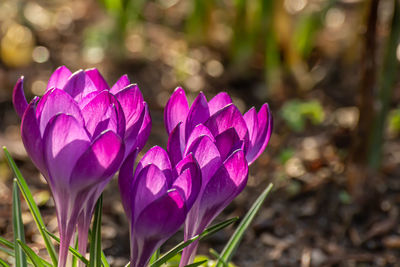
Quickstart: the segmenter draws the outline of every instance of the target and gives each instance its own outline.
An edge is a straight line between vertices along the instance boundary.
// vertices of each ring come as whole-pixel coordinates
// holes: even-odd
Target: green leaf
[[[26,254],[31,259],[32,263],[35,267],[52,267],[52,265],[38,256],[35,252],[24,243],[20,240],[18,239],[17,241],[18,243],[22,248]]]
[[[228,263],[231,259],[239,244],[245,232],[248,227],[261,207],[266,198],[272,189],[273,185],[269,184],[268,186],[257,199],[254,203],[241,222],[223,250],[221,254],[220,260],[218,260],[216,267],[224,266],[222,262]]]
[[[110,266],[105,255],[103,251],[101,251],[101,261],[103,266],[106,267],[110,267]]]
[[[30,191],[26,182],[16,164],[9,153],[6,147],[3,147],[3,149],[9,165],[13,171],[17,179],[18,185],[21,192],[28,205],[30,211],[36,224],[38,229],[44,240],[47,251],[51,259],[54,266],[58,265],[57,253],[56,252],[54,246],[48,236],[44,233],[45,226],[42,217]]]
[[[90,240],[90,257],[89,266],[92,267],[96,267],[101,266],[101,252],[102,254],[101,245],[101,228],[102,206],[102,198],[103,200],[102,194],[97,202],[95,209],[94,219],[91,233],[92,232]]]
[[[11,249],[14,249],[14,244],[11,242],[1,237],[0,238],[0,244],[1,244]]]
[[[224,267],[228,267],[229,266],[222,258],[221,260],[221,256],[218,253],[218,252],[213,249],[210,249],[209,251],[211,255],[212,255],[218,260],[216,261],[220,261],[223,265]]]
[[[10,265],[6,262],[0,258],[0,266],[3,267],[10,267]]]
[[[150,257],[149,265],[150,265],[159,259],[160,255],[160,249],[158,248],[153,254],[151,258]]]
[[[15,257],[14,250],[11,250],[6,248],[0,247],[0,251],[5,253],[6,254],[7,254],[13,257],[13,258]]]
[[[199,239],[201,240],[217,232],[233,223],[239,219],[236,217],[231,219],[230,219],[215,225],[208,228],[199,235],[197,235],[186,241],[180,243],[173,248],[157,260],[157,261],[150,265],[152,267],[156,267],[160,266],[179,253],[186,247],[195,241]]]
[[[75,249],[71,247],[69,247],[69,251],[77,258],[82,261],[85,265],[88,265],[89,263],[89,261]],[[60,243],[60,239],[56,236],[50,232],[45,228],[44,229],[45,233],[50,237],[55,240],[58,244]]]
[[[195,262],[191,264],[184,266],[187,267],[195,267],[200,266],[206,263],[207,263],[208,260],[202,260],[204,261]]]
[[[77,263],[78,257],[74,255],[72,259],[72,263],[71,266],[73,267],[77,267]],[[78,250],[78,239],[77,232],[75,236],[75,240],[74,249],[77,250]]]
[[[13,184],[13,205],[12,203],[13,211],[12,216],[13,226],[14,238],[14,242],[15,244],[17,240],[21,240],[21,242],[25,242],[24,233],[24,226],[22,221],[21,212],[21,208],[19,195],[19,191],[16,179],[14,179]],[[15,262],[16,266],[26,267],[27,265],[26,258],[25,254],[23,250],[20,246],[14,246],[15,258]]]

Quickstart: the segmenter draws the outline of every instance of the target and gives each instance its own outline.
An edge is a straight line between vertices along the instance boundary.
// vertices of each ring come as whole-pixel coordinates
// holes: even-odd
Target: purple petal
[[[138,164],[135,171],[138,175],[140,173],[142,169],[149,165],[153,165],[157,166],[159,170],[161,170],[167,179],[168,183],[168,185],[171,185],[172,181],[171,164],[167,153],[165,150],[158,146],[154,146],[145,154]]]
[[[132,223],[136,222],[137,216],[149,205],[154,201],[159,198],[166,193],[169,187],[167,179],[161,170],[155,165],[151,164],[138,171],[138,168],[135,172],[135,184],[133,185],[132,194],[133,196],[131,204],[133,216]]]
[[[248,173],[248,165],[242,150],[238,150],[228,158],[206,185],[199,203],[200,211],[198,215],[202,222],[201,225],[206,227],[236,196],[242,191],[247,181]]]
[[[47,85],[47,87],[46,91],[50,90],[54,88],[63,89],[68,79],[71,75],[72,74],[70,70],[66,67],[65,66],[61,66],[55,70],[51,76]]]
[[[147,141],[151,131],[152,123],[151,117],[148,108],[148,106],[145,102],[144,105],[144,117],[141,128],[140,127],[139,133],[137,139],[137,146],[141,151]]]
[[[185,131],[185,139],[187,140],[193,130],[197,125],[205,122],[210,116],[208,105],[206,98],[202,92],[200,92],[200,93],[196,98],[193,103],[190,109],[186,120]]]
[[[130,82],[128,77],[125,73],[125,75],[121,76],[118,81],[114,84],[110,90],[110,91],[112,94],[116,94],[121,90],[130,85]]]
[[[232,103],[232,100],[229,95],[225,92],[221,92],[211,99],[208,104],[210,112],[211,115],[215,113],[219,110]]]
[[[137,149],[133,151],[126,157],[126,158],[121,167],[119,172],[118,183],[120,191],[121,199],[124,208],[126,213],[129,220],[131,220],[131,209],[131,200],[132,192],[131,194],[132,185],[134,181],[134,178],[133,171],[136,158],[139,151]]]
[[[43,157],[43,143],[38,123],[35,112],[35,106],[39,98],[35,98],[37,99],[32,100],[28,106],[23,116],[22,115],[21,132],[22,140],[24,144],[28,154],[34,163],[45,177],[48,177]]]
[[[242,143],[239,137],[234,128],[230,128],[217,136],[216,136],[215,140],[216,139],[215,143],[221,155],[221,158],[224,160],[234,151],[240,148],[242,144]]]
[[[66,92],[73,98],[78,102],[79,102],[87,95],[92,92],[97,91],[96,87],[92,81],[85,73],[85,71],[81,70],[79,70],[71,75],[63,88],[64,91]]]
[[[91,185],[96,185],[113,176],[120,166],[124,155],[124,146],[120,137],[111,131],[106,131],[101,134],[82,155],[77,162],[72,172],[70,183],[72,188],[85,187]]]
[[[84,120],[78,105],[67,93],[62,90],[58,89],[54,89],[47,92],[40,100],[37,106],[36,112],[36,116],[38,117],[40,125],[40,130],[43,135],[45,129],[49,121],[56,115],[60,113],[64,113],[72,116],[82,125],[84,125]]]
[[[58,114],[48,124],[45,130],[43,137],[44,158],[49,172],[49,177],[52,183],[55,183],[68,189],[72,170],[80,156],[83,154],[90,145],[90,141],[85,130],[77,120],[72,116],[64,114]]]
[[[125,116],[126,123],[126,127],[129,128],[139,119],[144,106],[143,98],[141,92],[136,84],[132,84],[122,90],[115,95],[116,98],[121,105]]]
[[[91,68],[93,69],[89,69],[85,70],[86,75],[90,78],[97,89],[98,91],[109,90],[109,87],[107,83],[104,79],[102,75],[100,73],[96,68]]]
[[[164,121],[166,129],[169,135],[179,122],[185,122],[187,116],[189,111],[189,108],[185,93],[182,88],[178,87],[171,96],[166,105],[164,112]]]
[[[205,126],[209,128],[215,137],[228,129],[233,127],[241,140],[243,140],[244,144],[244,151],[246,152],[248,147],[249,139],[249,135],[247,127],[243,117],[237,107],[232,104],[225,107],[217,112],[209,118],[205,124]]]
[[[182,143],[181,134],[182,136],[182,131],[181,126],[182,128],[182,122],[181,122],[177,124],[177,125],[172,131],[169,136],[167,146],[168,155],[169,155],[171,162],[174,166],[181,160],[182,160],[183,155],[183,151],[182,151],[184,146]]]
[[[185,155],[192,153],[194,157],[197,161],[201,169],[202,173],[202,181],[203,185],[207,184],[208,180],[213,176],[217,169],[221,166],[222,162],[219,151],[215,145],[212,141],[208,136],[201,136],[191,145],[185,153]]]
[[[271,113],[268,104],[264,104],[257,115],[257,125],[253,126],[258,129],[252,131],[257,133],[250,139],[250,145],[247,153],[246,154],[246,158],[249,165],[253,163],[261,154],[265,149],[269,141],[272,131],[273,125],[273,121]]]
[[[132,244],[136,244],[138,253],[137,257],[133,260],[137,263],[131,262],[131,266],[146,266],[151,256],[158,247],[162,245],[165,241],[178,231],[180,227],[183,223],[186,215],[186,210],[183,199],[177,191],[170,191],[162,197],[158,199],[145,208],[139,216],[137,223],[133,228],[131,232],[131,236]]]
[[[255,108],[253,107],[247,111],[243,116],[243,118],[245,121],[248,129],[249,135],[249,139],[250,145],[253,145],[254,144],[257,137],[258,131],[258,123],[257,112]]]
[[[201,189],[202,181],[201,171],[197,162],[191,154],[190,154],[177,164],[176,168],[179,175],[174,182],[173,187],[179,189],[185,197],[187,209],[190,210],[196,199]]]
[[[202,124],[198,124],[193,130],[190,135],[186,142],[186,147],[190,147],[192,144],[198,137],[203,136],[208,136],[214,143],[215,141],[215,139],[213,135],[207,127],[206,127]]]
[[[22,118],[23,115],[28,106],[28,103],[24,94],[23,82],[24,78],[22,75],[18,80],[15,86],[14,85],[13,95],[12,99],[14,107],[18,115]]]

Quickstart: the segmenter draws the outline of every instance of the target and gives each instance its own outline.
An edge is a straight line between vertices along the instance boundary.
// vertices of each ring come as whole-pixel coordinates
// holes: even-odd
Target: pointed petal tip
[[[25,111],[28,106],[28,103],[25,96],[23,86],[24,76],[21,76],[18,80],[14,87],[13,92],[12,101],[15,109],[18,115],[22,118]]]

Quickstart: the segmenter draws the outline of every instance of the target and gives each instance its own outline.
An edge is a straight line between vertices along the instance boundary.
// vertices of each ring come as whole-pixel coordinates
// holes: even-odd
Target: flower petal
[[[202,181],[202,177],[200,168],[197,162],[194,158],[192,154],[190,154],[177,164],[176,169],[179,176],[176,179],[173,184],[172,188],[176,188],[180,190],[185,197],[187,209],[190,210],[196,199],[201,189]]]
[[[172,181],[171,164],[167,153],[165,150],[158,146],[154,146],[145,154],[138,164],[135,171],[138,175],[140,173],[142,169],[149,165],[154,165],[158,167],[158,169],[162,171],[166,178],[169,186],[171,185]]]
[[[21,132],[22,140],[24,144],[28,154],[34,163],[44,176],[47,177],[47,173],[43,157],[43,142],[35,112],[35,106],[39,99],[35,97],[31,102],[26,109],[22,117]]]
[[[186,120],[185,131],[185,140],[187,140],[193,130],[198,124],[203,123],[210,117],[210,114],[207,101],[206,98],[202,92],[200,92],[200,93],[196,98],[193,103],[190,109]]]
[[[52,89],[45,94],[40,100],[37,106],[36,112],[36,116],[38,117],[40,125],[40,130],[43,135],[45,129],[49,121],[56,115],[60,113],[64,113],[73,116],[83,127],[84,123],[84,120],[78,105],[71,96],[62,90],[58,89]]]
[[[242,142],[239,137],[234,128],[230,128],[217,136],[216,136],[215,140],[216,139],[215,143],[221,155],[221,158],[224,160],[234,151],[240,148],[241,148]]]
[[[182,131],[181,126],[182,128],[182,122],[179,122],[175,128],[172,131],[169,136],[167,146],[167,151],[171,161],[172,165],[175,166],[181,159],[182,161],[184,144],[182,144],[182,138],[181,140]]]
[[[137,85],[135,84],[131,84],[122,90],[118,92],[115,96],[118,101],[121,105],[125,116],[126,124],[127,129],[131,127],[140,117],[142,111],[144,107],[143,103],[143,97]]]
[[[48,123],[43,136],[44,157],[49,173],[49,178],[53,184],[57,184],[66,188],[68,188],[72,170],[80,156],[83,154],[90,145],[90,140],[81,124],[72,116],[64,114],[57,115]]]
[[[246,152],[248,147],[249,139],[249,135],[246,123],[237,107],[232,104],[225,107],[214,114],[206,121],[205,126],[212,132],[214,136],[216,136],[230,128],[234,128],[239,137],[244,143],[244,151]]]
[[[155,165],[151,164],[138,171],[137,169],[135,173],[136,178],[133,186],[132,193],[133,198],[131,204],[133,214],[132,219],[133,217],[132,223],[137,222],[138,215],[149,205],[154,201],[159,198],[166,193],[169,187],[167,179],[161,170]]]
[[[138,136],[136,146],[140,149],[138,150],[142,150],[149,137],[151,131],[152,123],[151,117],[149,111],[147,103],[144,103],[144,116],[141,128],[140,128]]]
[[[100,73],[96,68],[93,68],[85,70],[85,74],[90,78],[97,89],[98,91],[109,90],[109,87],[107,83],[104,79],[102,75]]]
[[[130,81],[127,75],[126,74],[122,76],[121,76],[118,81],[114,84],[110,90],[111,93],[115,95],[116,94],[121,90],[130,85]]]
[[[216,146],[208,136],[201,136],[189,147],[185,153],[185,155],[192,153],[194,157],[197,161],[201,169],[202,173],[202,181],[203,185],[207,184],[208,180],[212,177],[219,167],[221,166],[222,162],[220,154]]]
[[[164,121],[166,129],[169,135],[179,122],[185,122],[187,116],[189,111],[189,107],[184,90],[182,88],[178,87],[171,96],[166,105],[164,112]]]
[[[208,136],[214,143],[215,141],[215,139],[213,135],[207,127],[206,127],[202,124],[198,124],[193,130],[190,135],[186,142],[186,147],[190,147],[192,144],[198,137],[203,136]]]
[[[130,221],[131,219],[131,209],[132,211],[131,204],[131,198],[132,194],[131,192],[134,179],[133,171],[136,158],[139,151],[136,149],[133,151],[127,156],[120,169],[118,179],[118,183],[120,191],[121,196],[121,200],[127,216]]]
[[[215,113],[219,110],[228,105],[232,103],[232,100],[230,96],[225,92],[221,92],[218,94],[210,100],[208,104],[210,112],[211,115]]]
[[[63,88],[64,91],[68,93],[71,97],[75,99],[75,101],[80,102],[85,96],[94,91],[98,91],[96,87],[90,78],[85,73],[85,71],[81,70],[79,70],[71,75]]]
[[[25,77],[21,76],[14,87],[13,91],[13,95],[12,99],[14,107],[18,115],[22,118],[23,115],[28,106],[28,103],[24,94],[23,82],[24,78]]]
[[[65,66],[61,66],[55,70],[51,76],[48,82],[47,86],[46,91],[50,90],[54,88],[63,89],[68,79],[71,75],[72,74],[70,70],[66,67]]]
[[[249,165],[253,163],[262,153],[265,149],[269,141],[272,132],[273,126],[273,120],[268,104],[264,104],[261,108],[257,115],[257,126],[256,124],[257,131],[254,130],[252,131],[257,133],[250,140],[250,145],[247,153],[246,154],[246,158]]]
[[[89,186],[97,185],[110,178],[113,176],[120,166],[124,155],[124,145],[120,137],[115,133],[111,131],[106,131],[101,134],[96,139],[81,156],[74,167],[71,175],[70,184],[72,188],[82,188]]]
[[[205,187],[199,203],[200,210],[198,216],[202,220],[201,226],[205,227],[234,199],[243,189],[247,182],[248,174],[248,165],[242,150],[238,150],[230,156],[218,170]]]

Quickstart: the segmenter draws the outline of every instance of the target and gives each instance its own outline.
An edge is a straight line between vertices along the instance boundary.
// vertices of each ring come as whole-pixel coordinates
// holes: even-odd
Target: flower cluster
[[[65,67],[60,67],[51,76],[45,94],[41,97],[36,97],[28,104],[24,95],[22,77],[16,84],[13,95],[14,107],[22,119],[21,130],[23,142],[29,155],[48,182],[55,201],[61,242],[59,257],[59,266],[65,266],[68,249],[73,233],[78,230],[80,253],[86,253],[88,232],[95,204],[106,185],[119,169],[119,185],[122,202],[130,224],[131,246],[131,266],[136,267],[146,266],[153,252],[158,248],[184,224],[185,240],[201,233],[212,221],[246,186],[248,175],[248,168],[266,148],[272,131],[272,118],[267,103],[258,112],[253,108],[242,115],[227,93],[221,93],[208,101],[201,92],[190,107],[183,89],[176,89],[165,107],[164,119],[168,135],[167,151],[157,146],[153,147],[144,155],[135,168],[135,160],[148,138],[151,126],[151,120],[147,106],[138,87],[130,82],[125,74],[110,88],[96,69],[82,70],[72,73]],[[180,266],[184,266],[193,261],[198,245],[195,241],[184,250]]]

